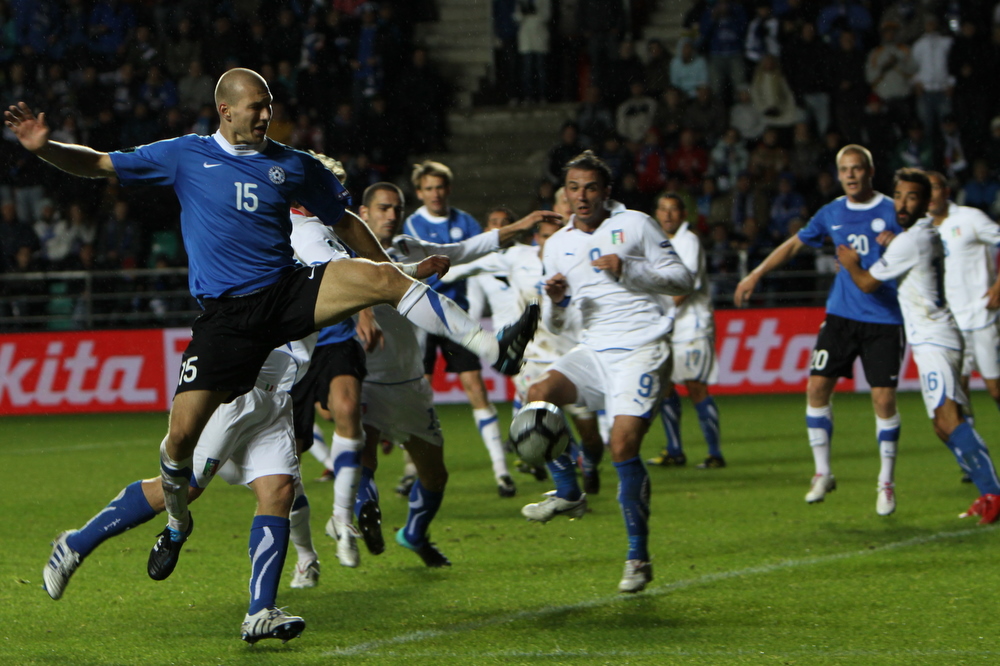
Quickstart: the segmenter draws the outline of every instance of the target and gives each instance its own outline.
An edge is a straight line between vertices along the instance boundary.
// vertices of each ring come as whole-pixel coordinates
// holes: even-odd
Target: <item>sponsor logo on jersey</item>
[[[625,242],[623,230],[613,230],[611,236],[612,245],[623,244]]]
[[[272,183],[276,185],[280,185],[285,182],[286,178],[285,171],[280,166],[274,165],[268,171],[268,176]]]
[[[886,229],[886,222],[881,218],[875,218],[871,223],[871,227],[872,231],[876,233],[880,233]]]
[[[220,466],[220,461],[209,457],[206,461],[203,473],[203,476],[210,477],[214,477],[218,470]]]

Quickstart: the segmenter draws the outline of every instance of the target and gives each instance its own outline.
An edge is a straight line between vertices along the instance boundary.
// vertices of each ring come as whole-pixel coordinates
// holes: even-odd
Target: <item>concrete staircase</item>
[[[444,77],[451,81],[455,87],[455,98],[459,107],[465,109],[472,107],[472,96],[479,88],[481,80],[490,74],[493,63],[491,4],[488,0],[436,0],[439,17],[439,21],[418,23],[415,30],[415,38],[418,43],[428,47],[430,59]]]
[[[658,39],[672,51],[674,51],[678,40],[682,35],[682,21],[685,13],[693,6],[693,0],[658,0],[656,9],[650,14],[649,21],[643,32],[643,40]],[[645,47],[636,51],[645,57]]]

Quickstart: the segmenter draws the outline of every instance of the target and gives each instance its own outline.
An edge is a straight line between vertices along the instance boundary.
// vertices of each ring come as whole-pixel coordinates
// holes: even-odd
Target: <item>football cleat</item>
[[[253,615],[246,615],[241,627],[241,639],[250,644],[254,644],[259,640],[271,638],[280,639],[283,643],[300,636],[306,625],[303,618],[285,613],[283,609],[275,608],[265,608]]]
[[[502,498],[508,498],[516,496],[516,487],[514,482],[510,475],[505,474],[496,478],[498,495]]]
[[[395,539],[398,544],[403,547],[413,551],[421,558],[427,567],[436,568],[451,566],[451,561],[438,550],[434,543],[429,541],[429,535],[424,541],[422,545],[416,546],[410,543],[405,536],[405,528],[400,528],[396,533]]]
[[[559,515],[564,515],[571,519],[582,518],[587,508],[586,494],[582,494],[577,501],[571,501],[555,496],[550,496],[540,502],[525,505],[521,511],[522,515],[530,521],[541,522],[546,522]]]
[[[377,502],[373,500],[369,500],[362,505],[358,514],[358,527],[368,551],[373,555],[378,555],[384,552],[385,544],[381,529],[382,517],[380,508]]]
[[[67,538],[74,532],[70,531],[64,531],[58,535],[52,543],[52,550],[50,557],[43,570],[44,589],[54,601],[60,599],[71,577],[82,561],[81,556],[67,545]]]
[[[822,502],[826,494],[836,489],[836,482],[835,477],[831,474],[816,474],[812,479],[809,492],[805,496],[805,502],[812,503]]]
[[[582,480],[583,492],[588,495],[594,495],[599,494],[600,486],[600,471],[595,467],[590,473],[584,473],[582,476]]]
[[[304,563],[300,562],[296,563],[295,572],[289,587],[296,589],[301,589],[312,588],[317,586],[320,573],[320,563],[315,559]]]
[[[325,533],[337,542],[337,557],[341,566],[353,568],[359,566],[360,556],[357,540],[361,538],[361,534],[353,524],[340,522],[331,516],[325,527]]]
[[[880,483],[877,489],[877,496],[876,511],[878,515],[883,516],[891,515],[896,509],[896,501],[894,487],[894,483]]]
[[[975,500],[967,511],[959,515],[960,518],[965,518],[971,516],[980,516],[979,524],[983,525],[995,522],[1000,516],[1000,495],[992,494],[985,494]]]
[[[657,456],[646,460],[648,465],[663,466],[686,466],[686,454],[680,453],[675,455],[671,454],[664,450]]]
[[[521,460],[517,460],[515,463],[515,467],[520,473],[533,475],[537,481],[543,481],[548,478],[547,469],[543,466],[537,466],[531,465]]]
[[[522,364],[523,356],[527,344],[533,337],[538,324],[540,310],[538,303],[529,303],[519,320],[501,329],[496,335],[499,345],[499,359],[492,365],[495,369],[505,375],[510,376],[516,375],[520,370]]]
[[[416,475],[403,475],[395,489],[396,493],[404,497],[408,497],[413,486],[416,481]]]
[[[156,542],[150,552],[147,564],[147,573],[151,579],[159,581],[164,580],[171,575],[178,561],[180,552],[184,543],[193,531],[193,516],[189,514],[189,526],[187,532],[182,535],[175,532],[168,526],[159,534]]]
[[[622,578],[619,583],[618,588],[619,592],[626,593],[636,593],[642,591],[653,578],[652,566],[650,562],[635,559],[626,561]]]
[[[719,456],[710,455],[701,463],[696,466],[699,469],[717,469],[726,467],[726,463],[724,459],[721,455]]]

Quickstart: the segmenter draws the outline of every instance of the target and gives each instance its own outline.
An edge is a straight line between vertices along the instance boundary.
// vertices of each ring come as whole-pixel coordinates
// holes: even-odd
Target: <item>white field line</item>
[[[54,453],[61,453],[96,450],[101,449],[116,448],[124,446],[132,446],[149,442],[152,450],[154,440],[149,438],[143,439],[125,440],[88,444],[83,444],[59,446],[40,448],[31,447],[20,449],[12,449],[6,450],[0,449],[0,457],[5,456],[13,456],[44,455]]]
[[[958,538],[995,531],[1000,525],[994,525],[951,532],[944,532],[905,540],[867,549],[792,560],[705,575],[649,588],[638,596],[660,595],[701,585],[705,585],[727,580],[771,573],[779,571],[855,558],[950,539]],[[604,606],[637,598],[632,596],[618,595],[594,599],[566,605],[546,607],[501,615],[473,622],[462,623],[439,629],[412,632],[384,639],[370,641],[325,652],[322,656],[349,656],[369,653],[392,646],[418,642],[445,636],[459,634],[518,621],[535,619],[550,615]]]

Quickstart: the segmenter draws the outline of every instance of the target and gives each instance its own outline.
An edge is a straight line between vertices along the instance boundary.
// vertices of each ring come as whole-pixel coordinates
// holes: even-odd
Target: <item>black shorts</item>
[[[810,375],[853,378],[853,362],[860,355],[867,381],[871,387],[897,387],[905,343],[904,329],[900,325],[867,323],[828,314],[819,332],[810,365]]]
[[[428,334],[427,336],[423,362],[425,375],[432,375],[437,357],[437,349],[440,348],[448,372],[457,373],[482,370],[479,358],[473,353],[447,338],[440,336]]]
[[[276,283],[248,295],[204,300],[204,311],[192,325],[192,338],[183,355],[177,393],[194,390],[231,391],[228,402],[253,389],[259,372],[271,350],[289,341],[303,338],[315,330],[314,311],[326,264],[298,268],[286,274]]]
[[[366,354],[361,344],[356,339],[352,338],[344,341],[316,347],[306,375],[292,388],[293,414],[295,437],[306,441],[305,451],[311,446],[313,426],[315,419],[315,403],[319,402],[324,409],[329,409],[328,402],[330,384],[334,377],[346,375],[356,377],[360,383],[367,375]]]

